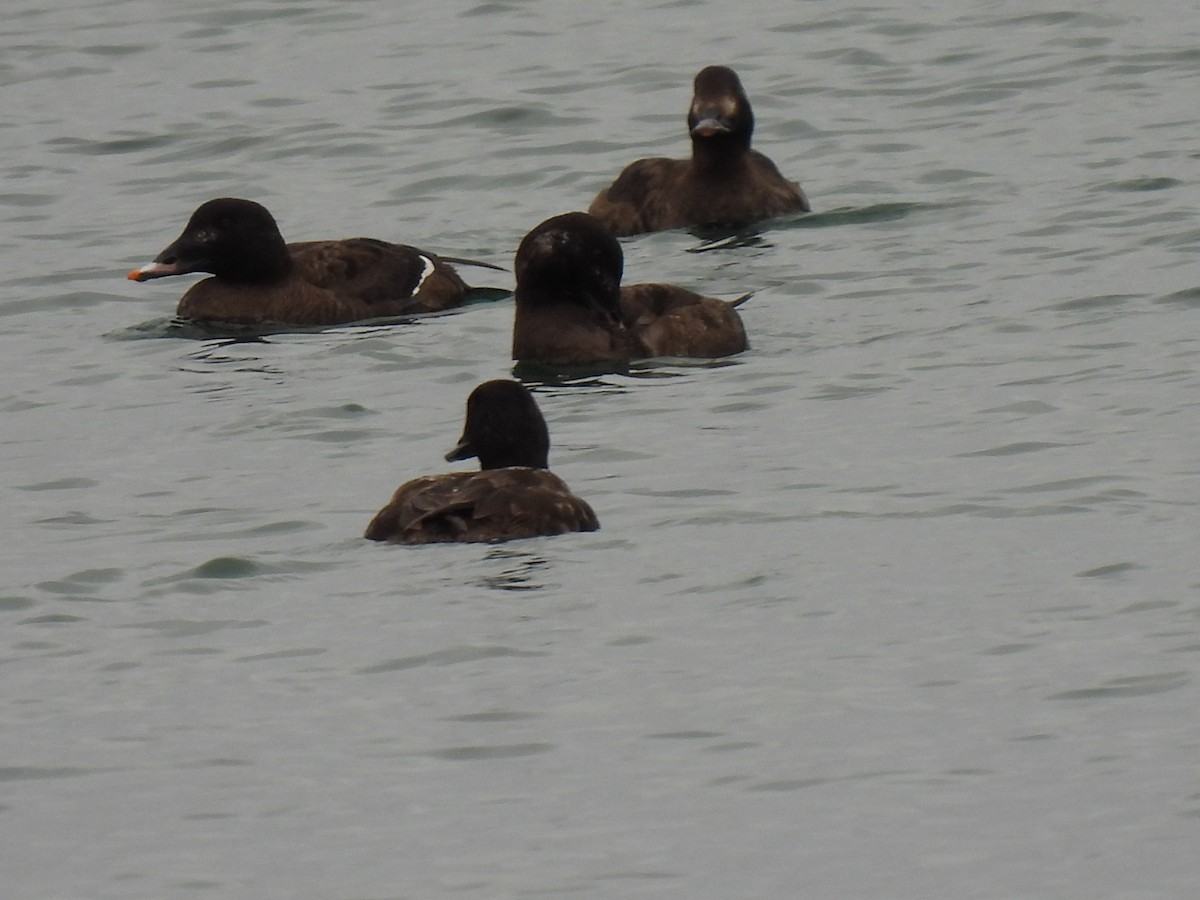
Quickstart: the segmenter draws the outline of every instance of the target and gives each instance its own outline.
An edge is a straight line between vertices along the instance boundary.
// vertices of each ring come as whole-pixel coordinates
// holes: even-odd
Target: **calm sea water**
[[[1199,145],[1200,18],[1172,3],[1091,3],[1085,13],[1036,3],[632,2],[53,2],[17,2],[0,36],[0,347],[4,528],[0,598],[0,879],[9,898],[890,898],[1193,898],[1200,880],[1200,610]],[[380,548],[358,535],[400,481],[443,468],[472,385],[511,373],[509,301],[393,327],[349,327],[240,343],[163,336],[185,279],[132,285],[122,273],[153,258],[203,199],[236,194],[265,202],[292,240],[365,234],[508,265],[519,238],[543,217],[582,206],[632,158],[687,152],[682,120],[695,70],[718,61],[739,69],[758,114],[757,144],[811,194],[814,216],[715,241],[677,231],[625,242],[630,280],[668,280],[724,297],[756,291],[744,313],[754,349],[721,365],[643,366],[629,374],[537,389],[553,435],[552,465],[600,514],[602,532],[496,546]],[[505,274],[467,272],[485,285],[509,287]]]

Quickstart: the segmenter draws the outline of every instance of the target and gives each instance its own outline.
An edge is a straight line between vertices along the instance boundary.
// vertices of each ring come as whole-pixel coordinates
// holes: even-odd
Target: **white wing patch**
[[[434,263],[427,257],[422,254],[420,257],[423,263],[423,270],[409,296],[415,296],[421,289],[425,281],[434,273],[435,269]]]

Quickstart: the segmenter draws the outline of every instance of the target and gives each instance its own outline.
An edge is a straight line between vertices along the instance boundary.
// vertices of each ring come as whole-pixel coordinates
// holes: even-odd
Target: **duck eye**
[[[196,232],[194,236],[194,240],[199,243],[208,243],[214,240],[215,234],[211,229],[204,228]]]

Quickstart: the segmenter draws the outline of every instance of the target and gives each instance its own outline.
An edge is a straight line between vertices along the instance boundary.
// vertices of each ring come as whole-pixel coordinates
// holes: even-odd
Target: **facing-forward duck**
[[[770,158],[751,148],[754,120],[751,104],[735,71],[725,66],[708,66],[698,73],[694,82],[694,95],[687,118],[692,147],[691,159],[647,158],[630,163],[611,186],[599,192],[588,209],[618,236],[693,226],[732,226],[810,210],[808,199],[798,184],[783,177]]]

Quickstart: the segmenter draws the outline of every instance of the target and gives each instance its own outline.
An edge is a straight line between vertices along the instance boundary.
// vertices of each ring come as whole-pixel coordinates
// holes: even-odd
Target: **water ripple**
[[[1114,678],[1099,686],[1062,692],[1050,695],[1047,700],[1087,701],[1117,698],[1145,697],[1176,690],[1192,683],[1191,675],[1186,672],[1170,672],[1160,674]]]

